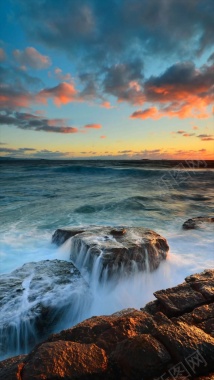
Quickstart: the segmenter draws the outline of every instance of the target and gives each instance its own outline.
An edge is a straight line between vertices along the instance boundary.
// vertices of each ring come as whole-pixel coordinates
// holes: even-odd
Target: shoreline
[[[85,379],[90,375],[94,379],[123,379],[132,380],[134,375],[137,380],[142,378],[151,380],[166,375],[170,378],[175,374],[176,368],[182,363],[181,368],[190,379],[199,379],[213,378],[214,372],[214,332],[213,327],[214,295],[212,290],[214,285],[214,270],[205,270],[204,272],[186,277],[185,282],[170,289],[162,290],[155,292],[156,300],[149,303],[142,310],[129,309],[123,310],[108,316],[92,317],[80,323],[72,328],[50,336],[46,341],[39,344],[29,354],[7,359],[0,363],[0,375],[2,379],[11,378],[19,380],[55,379],[57,375],[61,379]],[[189,359],[193,357],[197,358],[194,363]],[[39,359],[40,366],[35,366]],[[84,354],[87,359],[85,363]],[[142,352],[146,352],[143,357]]]

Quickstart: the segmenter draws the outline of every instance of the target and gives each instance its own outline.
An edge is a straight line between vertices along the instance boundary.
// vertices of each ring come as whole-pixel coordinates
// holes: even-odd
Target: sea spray
[[[55,260],[46,260],[35,263],[29,263],[7,275],[0,276],[0,288],[1,292],[0,305],[0,355],[1,359],[9,356],[27,352],[37,343],[46,338],[49,334],[71,326],[77,323],[87,315],[91,302],[91,293],[86,283],[78,271],[71,262]]]

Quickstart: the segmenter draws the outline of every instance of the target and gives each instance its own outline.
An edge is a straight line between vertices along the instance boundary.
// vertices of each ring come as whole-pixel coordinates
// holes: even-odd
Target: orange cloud
[[[14,91],[10,91],[10,89],[7,90],[6,88],[1,88],[0,101],[2,109],[3,108],[9,108],[9,109],[13,108],[17,108],[21,107],[25,108],[29,106],[32,102],[33,101],[33,97],[30,94],[26,93],[21,93]]]
[[[63,82],[61,83],[55,87],[47,89],[42,90],[37,96],[37,98],[40,102],[45,103],[46,103],[48,98],[53,98],[54,103],[58,106],[60,106],[63,104],[67,104],[74,101],[77,101],[77,91],[72,83],[69,83]]]
[[[109,103],[111,102],[105,101],[100,105],[103,107],[108,109],[112,108],[111,104]]]
[[[208,118],[210,115],[208,108],[214,101],[213,90],[212,84],[214,79],[213,76],[214,66],[203,65],[200,69],[196,69],[193,63],[189,62],[182,63],[177,63],[169,68],[161,75],[156,77],[152,77],[144,82],[143,91],[145,101],[153,104],[157,104],[158,108],[154,106],[141,111],[137,111],[132,114],[131,118],[147,119],[146,118],[158,119],[162,117],[177,117],[181,119],[188,118],[199,118],[197,119]],[[134,90],[138,91],[139,90],[136,86]]]
[[[104,135],[101,135],[100,138],[102,139],[104,139],[108,136]]]
[[[183,136],[186,137],[190,137],[196,135],[193,133],[184,133]]]
[[[101,129],[102,127],[102,125],[100,124],[88,124],[83,127],[86,128],[91,129],[89,128],[94,129]]]
[[[146,118],[158,119],[162,117],[161,114],[156,107],[152,107],[141,111],[135,111],[131,116],[131,118],[133,118],[148,119]]]

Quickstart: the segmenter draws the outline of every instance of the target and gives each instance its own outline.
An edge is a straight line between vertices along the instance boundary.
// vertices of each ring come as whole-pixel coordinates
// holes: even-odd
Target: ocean
[[[0,232],[0,274],[7,274],[26,263],[34,261],[59,259],[69,261],[71,245],[69,240],[62,247],[57,247],[51,243],[51,236],[57,228],[72,226],[140,226],[152,229],[166,238],[170,248],[167,260],[163,262],[157,270],[151,273],[137,273],[132,278],[121,280],[115,287],[108,283],[92,288],[92,300],[87,310],[80,312],[75,323],[94,315],[110,314],[127,307],[140,308],[153,299],[155,290],[171,287],[182,282],[187,275],[214,267],[214,237],[212,225],[196,230],[182,230],[182,224],[189,218],[200,216],[213,216],[213,202],[214,198],[213,187],[214,174],[213,163],[202,161],[152,161],[148,160],[132,161],[111,161],[81,160],[65,161],[0,159],[1,182],[0,193],[0,213],[1,217]],[[68,321],[61,320],[60,329],[69,327]]]

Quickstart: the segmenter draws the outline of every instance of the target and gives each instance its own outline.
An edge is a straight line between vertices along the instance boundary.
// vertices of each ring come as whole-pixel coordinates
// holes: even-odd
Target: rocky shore
[[[52,335],[45,341],[36,346],[29,354],[8,359],[0,363],[0,378],[6,380],[46,380],[67,379],[96,380],[119,379],[123,380],[186,379],[192,379],[209,380],[214,379],[214,270],[207,270],[199,274],[192,275],[186,278],[184,283],[169,289],[157,291],[155,294],[156,300],[151,302],[140,310],[130,309],[123,310],[109,316],[92,317],[67,330]]]

